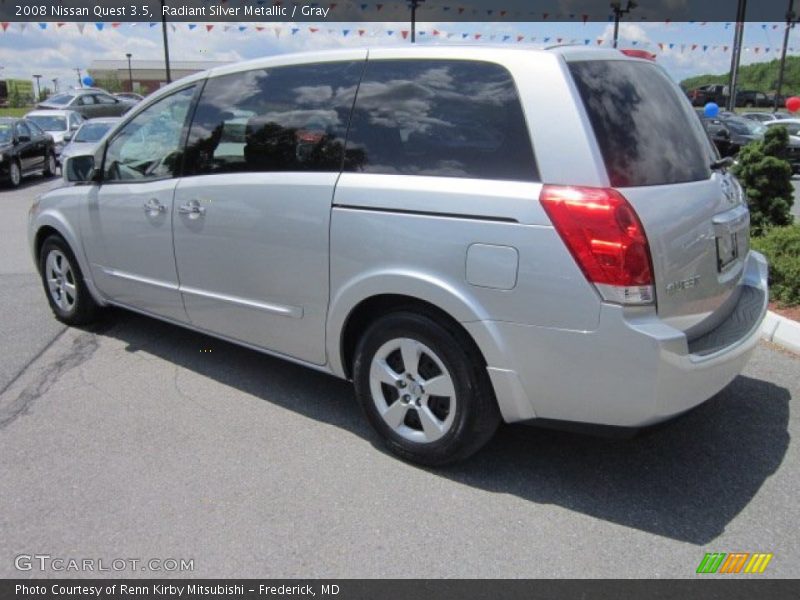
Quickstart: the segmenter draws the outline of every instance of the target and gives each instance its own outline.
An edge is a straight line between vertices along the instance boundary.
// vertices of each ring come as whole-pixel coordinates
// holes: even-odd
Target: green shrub
[[[744,188],[746,194],[751,215],[751,224],[753,235],[758,236],[771,227],[788,225],[792,222],[791,209],[793,202],[793,189],[791,181],[792,169],[785,159],[788,151],[788,133],[784,127],[773,127],[768,129],[763,140],[748,144],[738,154],[738,163],[732,171]]]
[[[765,254],[769,262],[769,272],[770,294],[771,299],[783,305],[795,305],[800,304],[800,224],[791,226],[771,228],[761,238],[752,238],[752,247]]]

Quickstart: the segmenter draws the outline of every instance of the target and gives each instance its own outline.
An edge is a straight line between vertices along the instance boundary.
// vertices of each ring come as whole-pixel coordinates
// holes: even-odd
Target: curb
[[[789,319],[779,315],[769,310],[763,322],[761,333],[762,339],[773,343],[796,353],[800,353],[800,322]]]

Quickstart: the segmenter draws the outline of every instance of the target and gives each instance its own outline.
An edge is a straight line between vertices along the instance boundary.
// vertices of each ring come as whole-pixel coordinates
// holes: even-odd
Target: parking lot
[[[356,406],[349,384],[258,353],[116,309],[90,330],[66,329],[52,318],[25,243],[27,210],[35,196],[56,183],[32,179],[16,191],[0,190],[0,267],[4,353],[0,371],[0,577],[58,576],[66,573],[15,570],[14,558],[20,554],[82,559],[193,559],[193,572],[158,576],[246,577],[692,577],[705,552],[769,552],[775,555],[763,577],[797,577],[799,560],[800,419],[792,404],[800,397],[800,358],[770,346],[760,345],[745,372],[720,394],[690,414],[626,440],[604,439],[521,426],[504,427],[488,447],[467,463],[435,472],[404,464],[382,451]],[[113,576],[147,576],[153,573],[127,570]]]

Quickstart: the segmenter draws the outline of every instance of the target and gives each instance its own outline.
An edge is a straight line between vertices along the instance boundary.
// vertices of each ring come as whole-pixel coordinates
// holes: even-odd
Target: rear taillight
[[[648,304],[654,301],[652,264],[649,247],[643,227],[631,205],[617,190],[606,188],[544,185],[540,197],[541,203],[559,234],[588,280],[594,283],[604,300],[625,304]]]

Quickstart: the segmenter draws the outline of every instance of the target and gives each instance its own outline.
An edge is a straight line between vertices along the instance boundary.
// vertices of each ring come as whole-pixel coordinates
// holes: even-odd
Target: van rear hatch
[[[585,56],[568,62],[568,67],[581,98],[611,185],[625,197],[638,215],[648,240],[652,259],[657,311],[661,318],[693,337],[712,328],[727,316],[734,304],[749,245],[749,215],[740,186],[729,173],[712,169],[711,164],[719,158],[698,117],[679,88],[660,67],[651,62],[626,58],[587,60]]]

